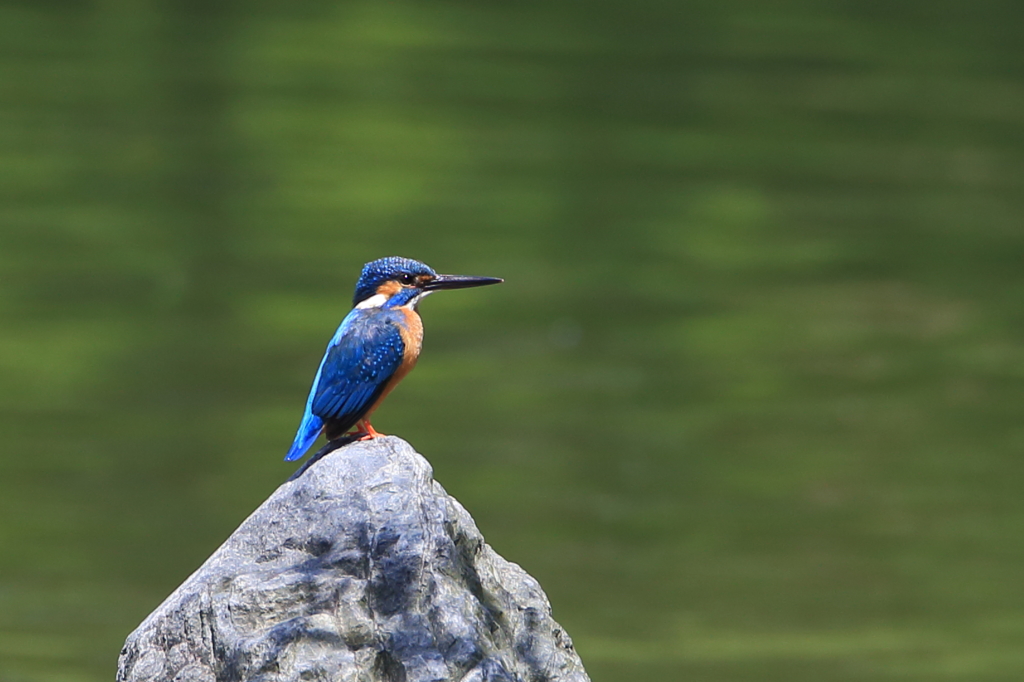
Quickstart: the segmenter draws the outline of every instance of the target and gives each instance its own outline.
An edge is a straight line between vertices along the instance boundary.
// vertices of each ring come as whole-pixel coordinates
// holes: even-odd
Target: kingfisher
[[[381,436],[370,423],[370,416],[383,400],[415,365],[422,347],[423,327],[417,308],[423,298],[438,290],[467,288],[502,283],[500,278],[438,274],[423,262],[401,257],[386,257],[366,264],[356,285],[352,309],[342,321],[328,345],[312,383],[301,422],[285,460],[292,461],[302,458],[322,432],[329,441],[313,458],[317,458],[339,445],[359,439],[371,439]]]

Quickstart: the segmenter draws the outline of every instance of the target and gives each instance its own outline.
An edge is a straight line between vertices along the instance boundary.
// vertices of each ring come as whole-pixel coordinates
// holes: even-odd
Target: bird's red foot
[[[362,420],[356,424],[358,428],[357,433],[359,441],[371,440],[385,435],[375,430],[368,420]]]

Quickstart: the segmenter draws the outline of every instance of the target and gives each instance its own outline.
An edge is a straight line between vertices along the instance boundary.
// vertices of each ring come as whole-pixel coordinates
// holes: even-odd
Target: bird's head
[[[422,262],[400,257],[386,257],[366,264],[357,283],[353,304],[359,308],[383,307],[388,308],[410,305],[415,308],[423,297],[438,290],[474,287],[500,283],[503,279],[488,277],[476,277],[439,274]]]

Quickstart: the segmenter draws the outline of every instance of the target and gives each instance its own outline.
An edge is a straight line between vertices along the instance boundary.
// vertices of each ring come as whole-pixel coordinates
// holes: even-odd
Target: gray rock
[[[552,618],[550,606],[538,583],[517,565],[503,560],[485,543],[468,512],[433,480],[430,464],[401,439],[388,437],[351,444],[324,457],[295,480],[283,484],[221,547],[128,637],[118,662],[118,682],[201,682],[319,680],[338,682],[519,681],[526,682],[589,682],[568,635]]]

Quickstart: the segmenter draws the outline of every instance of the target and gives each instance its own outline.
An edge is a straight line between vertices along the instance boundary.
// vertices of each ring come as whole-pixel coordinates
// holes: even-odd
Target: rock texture
[[[468,513],[433,480],[431,466],[402,439],[388,437],[349,445],[326,456],[297,478],[282,485],[220,548],[128,637],[118,662],[117,681],[203,682],[313,680],[337,682],[399,682],[456,681],[589,682],[568,636],[552,618],[549,603],[537,582],[518,566],[503,560],[486,544]]]

